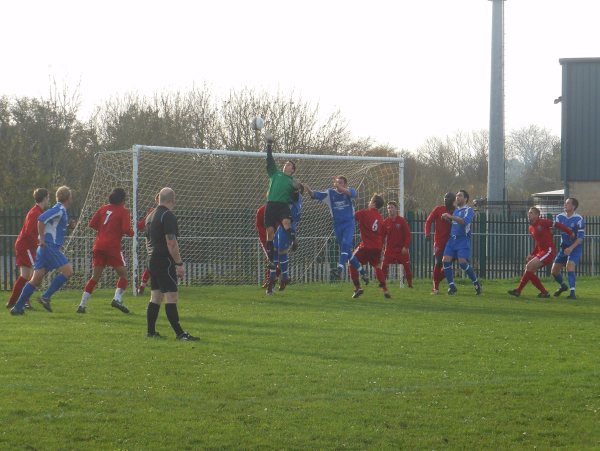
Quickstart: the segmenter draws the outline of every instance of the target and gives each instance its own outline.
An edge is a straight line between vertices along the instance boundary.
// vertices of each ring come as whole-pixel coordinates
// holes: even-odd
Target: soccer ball
[[[254,118],[251,123],[252,129],[257,131],[262,129],[264,126],[264,120],[259,116],[258,116]]]

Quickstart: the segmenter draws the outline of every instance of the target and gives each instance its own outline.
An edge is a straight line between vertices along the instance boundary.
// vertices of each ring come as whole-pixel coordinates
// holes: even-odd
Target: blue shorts
[[[274,247],[279,250],[289,248],[290,244],[290,240],[289,235],[282,226],[279,226],[275,234],[274,241]]]
[[[34,264],[34,270],[44,269],[48,272],[61,267],[70,262],[61,251],[60,247],[52,244],[47,244],[43,247],[38,246],[36,253],[36,258]]]
[[[334,230],[340,249],[341,254],[344,252],[351,256],[354,245],[354,236],[355,228],[354,223],[342,223],[344,224],[334,225]]]
[[[470,247],[471,243],[470,241],[470,237],[462,236],[464,237],[450,237],[445,247],[443,255],[444,257],[449,256],[455,259],[459,258],[470,260]]]
[[[582,255],[583,247],[582,245],[578,245],[571,253],[570,255],[566,255],[563,248],[560,249],[554,261],[556,263],[565,265],[569,262],[573,262],[574,264],[578,264],[580,259]]]

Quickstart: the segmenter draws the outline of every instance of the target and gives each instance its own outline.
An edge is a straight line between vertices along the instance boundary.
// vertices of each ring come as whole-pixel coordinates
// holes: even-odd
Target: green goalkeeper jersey
[[[274,202],[291,203],[292,201],[291,197],[296,184],[293,177],[286,174],[277,168],[276,164],[271,152],[270,146],[268,146],[267,155],[267,171],[269,178],[269,186],[267,198],[267,201]]]

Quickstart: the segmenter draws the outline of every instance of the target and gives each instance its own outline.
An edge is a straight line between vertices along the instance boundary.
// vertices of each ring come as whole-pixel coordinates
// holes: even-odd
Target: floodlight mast
[[[492,209],[494,205],[498,205],[506,200],[505,169],[505,153],[504,106],[504,0],[489,0],[493,2],[492,23],[491,73],[490,96],[490,116],[487,199],[488,210]]]

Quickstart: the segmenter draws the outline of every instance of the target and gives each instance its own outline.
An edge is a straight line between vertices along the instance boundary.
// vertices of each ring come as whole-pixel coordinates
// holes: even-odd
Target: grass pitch
[[[375,286],[369,285],[361,298],[353,300],[351,284],[293,285],[269,298],[258,287],[182,287],[179,308],[183,329],[202,338],[199,342],[176,342],[162,308],[156,329],[167,339],[146,339],[145,312],[147,297],[124,297],[133,314],[125,315],[110,306],[112,290],[96,291],[84,316],[76,313],[80,292],[58,292],[53,302],[54,313],[46,313],[39,304],[23,317],[0,316],[2,343],[0,350],[0,449],[414,449],[600,449],[600,282],[580,278],[576,302],[562,298],[537,299],[530,284],[519,299],[505,294],[516,282],[484,282],[484,294],[476,298],[470,285],[460,285],[456,297],[429,295],[429,281],[418,281],[414,290],[392,287],[392,300],[386,300]]]

